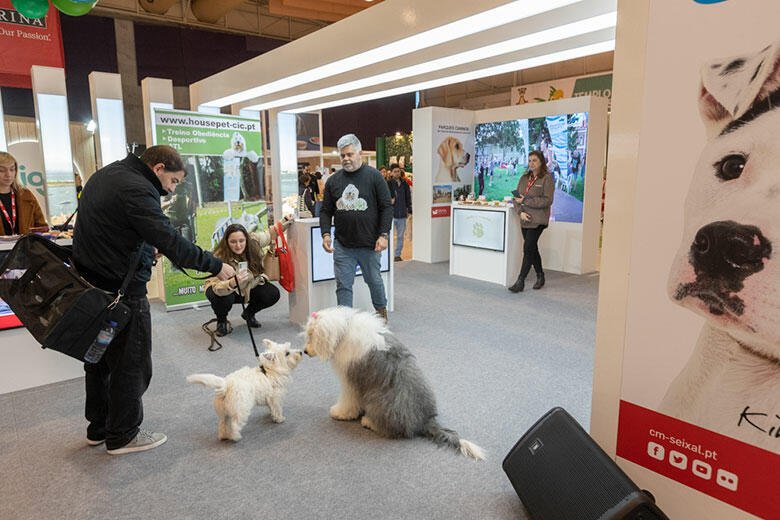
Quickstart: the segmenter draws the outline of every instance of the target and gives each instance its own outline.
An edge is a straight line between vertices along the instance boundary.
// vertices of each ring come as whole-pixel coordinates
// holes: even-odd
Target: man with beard
[[[361,154],[362,146],[355,134],[347,134],[340,138],[337,145],[343,168],[331,176],[325,185],[323,203],[320,215],[320,224],[324,251],[334,254],[334,267],[337,301],[338,305],[353,307],[353,286],[357,264],[361,267],[363,278],[370,291],[373,306],[378,314],[387,320],[387,298],[380,271],[381,251],[387,248],[393,217],[393,208],[387,183],[378,170],[362,163]],[[330,235],[331,224],[335,225],[335,239]]]

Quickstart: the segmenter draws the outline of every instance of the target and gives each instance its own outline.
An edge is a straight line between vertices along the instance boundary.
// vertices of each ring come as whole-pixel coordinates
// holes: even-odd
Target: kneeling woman
[[[280,293],[277,287],[269,281],[262,268],[263,248],[271,243],[271,233],[251,234],[240,224],[230,224],[214,251],[214,255],[233,266],[237,273],[237,277],[229,280],[221,281],[216,277],[206,280],[206,295],[217,318],[216,336],[228,335],[227,316],[234,303],[238,303],[240,298],[235,279],[246,306],[241,316],[246,321],[248,326],[256,328],[261,326],[255,317],[256,313],[275,304],[280,298]],[[239,271],[239,262],[247,262],[248,267],[246,271]]]

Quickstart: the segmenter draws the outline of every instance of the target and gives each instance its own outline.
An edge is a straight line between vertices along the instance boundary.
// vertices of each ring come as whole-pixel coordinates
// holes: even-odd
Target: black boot
[[[525,283],[525,279],[521,274],[513,285],[508,288],[509,291],[514,293],[521,292],[524,290]]]
[[[536,290],[541,289],[545,284],[545,276],[543,272],[538,274],[537,273],[537,278],[535,284],[533,285],[533,289]]]
[[[250,311],[250,309],[246,309],[241,315],[242,319],[244,319],[249,327],[256,328],[260,328],[261,324],[257,321],[254,315],[255,313]]]
[[[225,336],[229,333],[228,328],[228,324],[226,319],[222,319],[224,320],[219,320],[217,321],[216,332],[215,331],[216,336],[221,336],[219,337]]]

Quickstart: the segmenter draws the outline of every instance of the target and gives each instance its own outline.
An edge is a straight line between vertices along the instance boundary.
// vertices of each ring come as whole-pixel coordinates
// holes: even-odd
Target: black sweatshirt
[[[335,237],[343,246],[353,248],[374,248],[377,238],[383,233],[389,233],[392,225],[393,212],[388,185],[378,170],[364,164],[356,171],[350,172],[340,169],[325,182],[323,203],[320,214],[321,234],[329,233],[333,222],[335,226]]]

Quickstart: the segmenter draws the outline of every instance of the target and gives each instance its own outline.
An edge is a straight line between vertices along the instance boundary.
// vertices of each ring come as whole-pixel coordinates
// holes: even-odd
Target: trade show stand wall
[[[539,244],[545,268],[577,274],[597,271],[601,212],[601,201],[607,137],[608,102],[606,98],[588,96],[475,111],[430,107],[415,110],[413,115],[415,187],[413,193],[414,217],[413,230],[415,239],[414,260],[431,263],[452,260],[452,211],[466,207],[456,200],[471,193],[484,198],[481,204],[488,207],[505,207],[504,200],[510,196],[526,166],[529,151],[541,150],[548,159],[548,166],[555,177],[556,189],[551,221]],[[513,242],[523,241],[518,232],[506,235],[505,242],[518,251]],[[503,233],[510,233],[512,225],[505,225]]]

